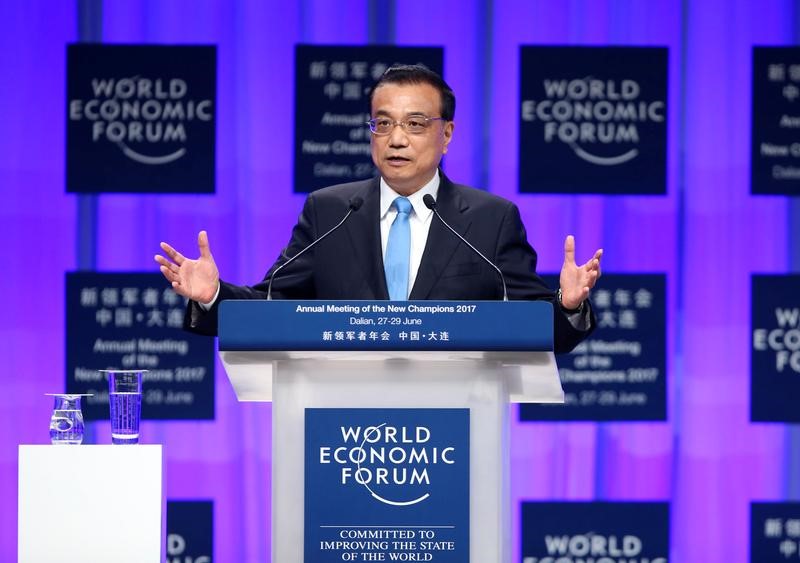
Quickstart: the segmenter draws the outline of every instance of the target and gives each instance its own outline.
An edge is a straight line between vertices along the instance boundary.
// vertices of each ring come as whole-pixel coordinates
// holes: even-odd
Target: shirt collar
[[[432,213],[432,210],[426,207],[423,200],[425,195],[429,194],[435,199],[437,198],[440,181],[440,172],[437,170],[432,179],[420,189],[407,197],[412,205],[415,213],[424,223]],[[382,176],[380,182],[380,218],[383,219],[386,215],[395,199],[401,196],[391,188],[386,182]]]

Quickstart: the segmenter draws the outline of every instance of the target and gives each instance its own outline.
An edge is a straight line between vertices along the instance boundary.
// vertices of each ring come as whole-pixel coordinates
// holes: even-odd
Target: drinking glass
[[[55,445],[77,445],[82,443],[84,435],[84,422],[80,402],[82,397],[91,395],[81,394],[48,394],[47,396],[54,397],[54,407],[50,422],[50,431],[51,443]]]
[[[143,375],[148,370],[112,370],[99,370],[107,374],[109,385],[110,416],[112,437],[112,444],[137,444],[139,440],[139,427],[141,415],[142,383]]]

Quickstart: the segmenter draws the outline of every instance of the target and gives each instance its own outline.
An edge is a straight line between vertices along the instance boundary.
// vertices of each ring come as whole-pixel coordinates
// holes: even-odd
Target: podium
[[[564,398],[552,352],[552,305],[544,302],[406,302],[226,301],[220,305],[219,354],[239,401],[273,401],[272,560],[284,563],[323,563],[327,561],[433,561],[510,562],[512,557],[509,479],[509,402],[563,402]]]

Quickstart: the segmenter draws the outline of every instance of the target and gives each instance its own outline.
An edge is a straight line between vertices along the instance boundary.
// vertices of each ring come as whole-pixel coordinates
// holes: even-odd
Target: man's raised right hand
[[[165,242],[161,242],[160,246],[166,256],[156,255],[155,259],[160,265],[160,271],[171,284],[174,291],[180,295],[203,304],[209,304],[214,300],[219,284],[219,272],[211,253],[206,231],[201,231],[198,235],[198,244],[200,255],[196,260],[187,258]]]

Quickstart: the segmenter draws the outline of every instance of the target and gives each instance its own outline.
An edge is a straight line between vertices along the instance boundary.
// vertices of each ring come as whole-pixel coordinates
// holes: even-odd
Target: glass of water
[[[47,396],[54,397],[54,407],[50,422],[50,431],[51,443],[55,445],[77,445],[82,443],[84,435],[84,422],[80,402],[82,397],[91,395],[81,394],[48,394]]]
[[[99,370],[107,374],[109,385],[110,419],[113,444],[137,444],[139,440],[139,427],[141,415],[142,383],[143,375],[147,370],[110,370]]]

